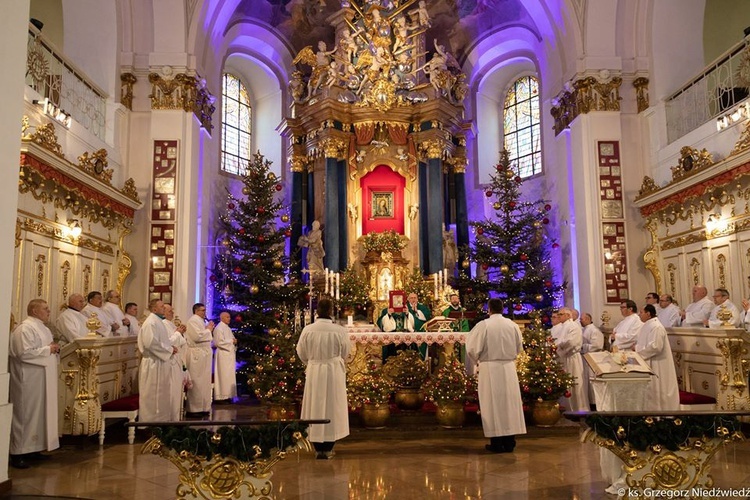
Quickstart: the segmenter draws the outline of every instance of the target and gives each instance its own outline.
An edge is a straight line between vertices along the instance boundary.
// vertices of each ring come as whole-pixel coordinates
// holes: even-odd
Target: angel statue
[[[448,269],[449,274],[452,274],[458,258],[458,251],[454,236],[453,230],[449,230],[447,231],[443,231],[443,254],[444,268]]]
[[[336,51],[336,47],[328,52],[326,43],[323,41],[318,41],[318,51],[314,53],[311,46],[304,47],[297,55],[293,61],[293,64],[303,63],[312,67],[312,73],[308,83],[308,98],[318,90],[318,88],[327,80],[330,68],[331,57]]]
[[[358,207],[352,203],[348,203],[347,207],[349,216],[353,223],[358,219]]]
[[[298,246],[307,248],[307,267],[311,274],[318,272],[323,272],[324,269],[323,258],[325,254],[322,237],[322,232],[319,221],[315,220],[312,224],[312,229],[305,235],[299,237]]]

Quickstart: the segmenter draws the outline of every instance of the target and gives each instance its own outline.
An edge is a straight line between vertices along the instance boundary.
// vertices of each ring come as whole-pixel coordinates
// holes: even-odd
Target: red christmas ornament
[[[285,360],[283,358],[279,358],[277,362],[278,365],[281,366],[285,363]]]
[[[481,265],[481,266],[483,270],[487,270],[489,268],[488,264],[484,263],[482,264]]]
[[[268,353],[272,350],[271,349],[270,345],[266,345],[264,349],[266,353]]]
[[[516,202],[512,201],[508,203],[509,208],[514,209],[516,206]]]
[[[286,237],[290,237],[291,236],[291,232],[290,230],[286,230],[284,233],[284,234]]]
[[[280,314],[279,312],[275,312],[274,314],[274,318],[277,319],[279,319],[281,315]]]
[[[520,260],[523,261],[527,261],[528,259],[528,255],[524,253],[523,252],[520,256]]]
[[[281,191],[283,187],[282,186],[281,184],[277,184],[275,187],[276,191]]]
[[[259,235],[257,239],[257,241],[262,243],[263,242],[265,241],[265,237],[263,235]]]
[[[553,391],[554,390],[550,387],[546,389],[546,392],[549,394],[551,394]]]
[[[550,319],[549,316],[543,316],[542,319],[543,322],[545,323],[549,322]]]
[[[255,259],[254,263],[256,264],[254,265],[260,266],[262,263],[262,259],[258,258],[256,259]]]
[[[261,206],[256,209],[256,210],[258,214],[262,214],[265,213],[265,208]]]
[[[242,320],[242,316],[238,314],[239,315],[236,315],[234,319],[235,319],[236,322],[241,322]]]
[[[552,282],[548,280],[547,279],[544,283],[544,285],[547,289],[548,288],[552,287]]]
[[[244,228],[240,228],[238,231],[239,234],[241,235],[245,235],[246,232]]]
[[[505,168],[502,164],[498,164],[496,167],[497,172],[502,172],[506,169]]]
[[[524,387],[523,385],[523,392],[527,392],[526,393],[530,392],[530,387],[525,385]]]
[[[277,345],[273,347],[274,352],[278,352],[280,349],[281,348]]]
[[[514,308],[516,311],[520,311],[522,309],[522,305],[520,304],[516,304],[515,303]]]
[[[564,393],[564,397],[569,398],[571,397],[571,393],[570,391],[567,391]]]
[[[478,235],[482,235],[484,232],[483,228],[482,227],[478,227],[476,230],[476,231]]]
[[[519,184],[522,182],[522,178],[520,176],[516,176],[515,178],[515,182]]]
[[[239,274],[242,270],[238,265],[237,267],[235,267],[233,271],[234,271],[235,274]]]
[[[546,211],[550,211],[552,208],[553,207],[549,204],[546,204],[545,203],[544,208]]]
[[[486,197],[490,198],[491,197],[493,196],[493,192],[489,190],[485,192]]]
[[[218,278],[214,275],[211,275],[210,278],[209,278],[212,283],[216,282]]]
[[[552,248],[555,249],[559,248],[560,245],[556,242],[555,242],[552,244]]]
[[[229,203],[228,202],[227,207],[230,210],[234,210],[235,208],[235,204],[233,203]]]
[[[542,221],[543,225],[544,223],[545,225],[550,223],[550,219],[545,217]]]

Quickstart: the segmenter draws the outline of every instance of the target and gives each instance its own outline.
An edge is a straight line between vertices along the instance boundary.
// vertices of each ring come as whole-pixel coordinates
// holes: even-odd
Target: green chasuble
[[[454,331],[463,332],[470,332],[469,322],[467,318],[463,318],[461,319],[455,319],[453,325]],[[464,313],[465,309],[462,307],[455,308],[452,306],[448,306],[442,313],[443,316],[447,318],[449,317],[451,313]]]
[[[424,331],[424,324],[432,318],[432,314],[429,308],[423,304],[417,302],[417,310],[422,312],[425,319],[423,320],[418,317],[416,311],[412,308],[411,304],[407,302],[407,310],[411,313],[414,320],[414,332],[420,332]],[[419,345],[419,351],[423,358],[426,358],[427,350],[427,344],[423,343]]]

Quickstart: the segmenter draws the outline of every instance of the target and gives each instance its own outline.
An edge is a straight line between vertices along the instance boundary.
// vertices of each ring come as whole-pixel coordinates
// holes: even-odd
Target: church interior
[[[338,274],[350,267],[364,272],[378,311],[414,270],[431,286],[488,271],[470,252],[480,238],[476,222],[498,220],[498,204],[489,189],[505,156],[520,187],[521,201],[543,200],[546,213],[537,244],[544,248],[556,283],[566,283],[553,302],[587,312],[604,331],[619,322],[622,300],[642,302],[647,293],[669,294],[681,307],[691,302],[693,286],[727,290],[736,305],[750,296],[750,4],[741,0],[109,0],[15,0],[4,5],[0,28],[6,76],[0,80],[0,153],[15,185],[0,201],[1,274],[11,279],[0,290],[0,315],[11,327],[0,332],[0,493],[123,498],[167,498],[180,480],[166,461],[143,455],[116,432],[104,448],[64,446],[51,463],[29,471],[13,471],[8,462],[11,422],[8,359],[10,330],[25,318],[28,301],[41,298],[50,304],[52,322],[74,293],[115,290],[143,311],[153,298],[172,304],[177,315],[187,318],[194,303],[205,302],[210,319],[219,315],[225,282],[216,273],[231,239],[222,218],[253,188],[242,178],[256,154],[262,154],[278,194],[280,246],[289,258],[272,266],[302,277],[311,294],[338,291]],[[416,494],[439,498],[604,498],[605,481],[597,475],[599,450],[579,440],[573,423],[558,433],[533,433],[521,440],[515,457],[482,455],[482,435],[467,432],[447,445],[443,434],[403,443],[405,457],[388,449],[401,438],[378,443],[374,433],[356,435],[341,446],[334,462],[320,464],[292,456],[276,467],[274,483],[279,498],[396,498]],[[679,355],[678,378],[686,391],[714,396],[722,389],[722,355],[714,337],[693,336]],[[118,360],[100,392],[104,402],[138,391],[136,344],[117,340],[102,347]],[[717,486],[750,487],[747,442],[722,448],[712,465]],[[401,255],[368,253],[368,235],[389,231],[399,236]],[[747,334],[743,353],[732,354],[744,383],[734,409],[749,410]],[[62,434],[80,434],[68,414],[60,419]],[[61,405],[76,398],[70,383]],[[228,419],[247,417],[222,408]]]

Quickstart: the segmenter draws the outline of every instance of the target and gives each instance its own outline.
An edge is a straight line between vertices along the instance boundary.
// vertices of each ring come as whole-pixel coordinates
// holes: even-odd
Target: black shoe
[[[206,418],[210,416],[210,411],[202,411],[204,412],[199,412],[200,416]]]
[[[10,455],[10,466],[17,469],[27,469],[32,466],[24,459],[23,455]]]
[[[186,418],[202,418],[203,416],[203,412],[186,412],[185,415]]]
[[[485,449],[493,453],[509,453],[513,451],[504,447],[500,446],[495,446],[488,444],[489,445],[485,445]]]
[[[316,459],[321,460],[328,460],[328,457],[325,452],[320,451],[316,453]]]
[[[45,455],[40,452],[35,452],[24,455],[25,459],[33,461],[45,461],[50,459],[51,457],[47,455]]]

